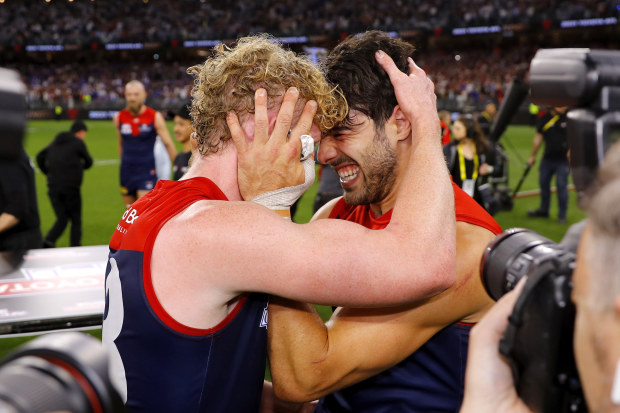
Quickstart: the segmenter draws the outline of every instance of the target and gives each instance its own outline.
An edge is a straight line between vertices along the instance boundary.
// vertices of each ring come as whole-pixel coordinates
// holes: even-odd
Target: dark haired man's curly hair
[[[380,31],[369,31],[361,34],[350,36],[332,50],[324,62],[327,79],[332,84],[339,87],[345,96],[350,109],[358,110],[374,120],[377,127],[382,127],[392,113],[397,103],[393,87],[387,74],[375,60],[375,52],[380,49],[387,53],[394,61],[399,69],[405,73],[409,73],[409,65],[407,60],[415,50],[414,46],[402,40],[390,37],[387,33]]]

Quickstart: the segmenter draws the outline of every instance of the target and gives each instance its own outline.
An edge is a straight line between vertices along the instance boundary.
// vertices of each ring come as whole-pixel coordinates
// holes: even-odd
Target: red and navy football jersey
[[[208,329],[191,328],[178,322],[163,308],[154,291],[150,268],[152,250],[157,234],[166,222],[193,203],[200,200],[226,200],[225,196],[213,182],[205,178],[195,178],[181,181],[160,181],[153,190],[130,206],[125,212],[111,239],[105,286],[106,298],[103,327],[103,342],[108,347],[111,360],[111,376],[131,412],[257,412],[260,404],[266,357],[267,296],[263,294],[247,294],[240,299],[231,313],[220,324]],[[214,266],[227,264],[213,262]],[[176,278],[180,274],[169,274]]]
[[[333,393],[321,399],[315,411],[321,413],[351,412],[360,413],[403,412],[457,412],[462,402],[469,335],[473,324],[455,323],[446,327],[437,333],[415,352],[394,367],[361,382]],[[493,218],[476,202],[453,183],[456,220],[473,224],[487,229],[496,234],[501,233],[501,228]],[[371,229],[383,229],[389,222],[393,211],[389,211],[380,217],[375,217],[368,206],[353,206],[346,204],[343,198],[336,203],[329,218],[339,218],[359,223]]]
[[[131,166],[144,169],[144,168],[155,169],[155,157],[153,150],[157,136],[157,131],[155,128],[155,120],[156,110],[147,106],[145,111],[138,116],[134,116],[131,112],[126,109],[121,110],[118,114],[118,126],[121,136],[123,144],[123,153],[121,159],[121,165]]]

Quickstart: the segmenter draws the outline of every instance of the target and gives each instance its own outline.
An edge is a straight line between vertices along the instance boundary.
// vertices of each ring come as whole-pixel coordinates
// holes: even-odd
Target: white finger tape
[[[307,159],[313,154],[314,148],[314,140],[312,136],[305,134],[300,136],[302,146],[301,157],[301,161],[303,161]]]

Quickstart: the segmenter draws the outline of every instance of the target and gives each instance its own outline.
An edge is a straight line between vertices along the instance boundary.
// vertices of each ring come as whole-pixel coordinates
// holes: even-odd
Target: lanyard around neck
[[[467,178],[466,176],[465,161],[461,144],[457,144],[457,150],[459,159],[459,163],[461,180],[464,182]],[[476,180],[478,176],[478,170],[479,160],[478,156],[475,151],[473,159],[474,165],[472,177],[473,180]]]
[[[560,117],[559,115],[556,115],[552,118],[543,126],[542,131],[545,132],[549,129],[554,126],[557,121],[558,121]]]

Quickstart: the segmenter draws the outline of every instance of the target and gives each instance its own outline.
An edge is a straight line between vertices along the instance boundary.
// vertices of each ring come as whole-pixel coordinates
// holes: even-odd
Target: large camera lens
[[[485,288],[490,297],[497,300],[506,293],[514,288],[520,279],[527,274],[536,258],[548,255],[552,250],[556,251],[561,248],[554,242],[531,230],[520,228],[513,228],[506,231],[496,237],[487,247],[482,258],[480,271]]]
[[[107,355],[100,341],[87,334],[74,332],[50,334],[34,339],[7,356],[0,365],[0,411],[12,413],[32,413],[56,411],[63,411],[75,413],[113,413],[125,411],[122,401],[109,379]]]

